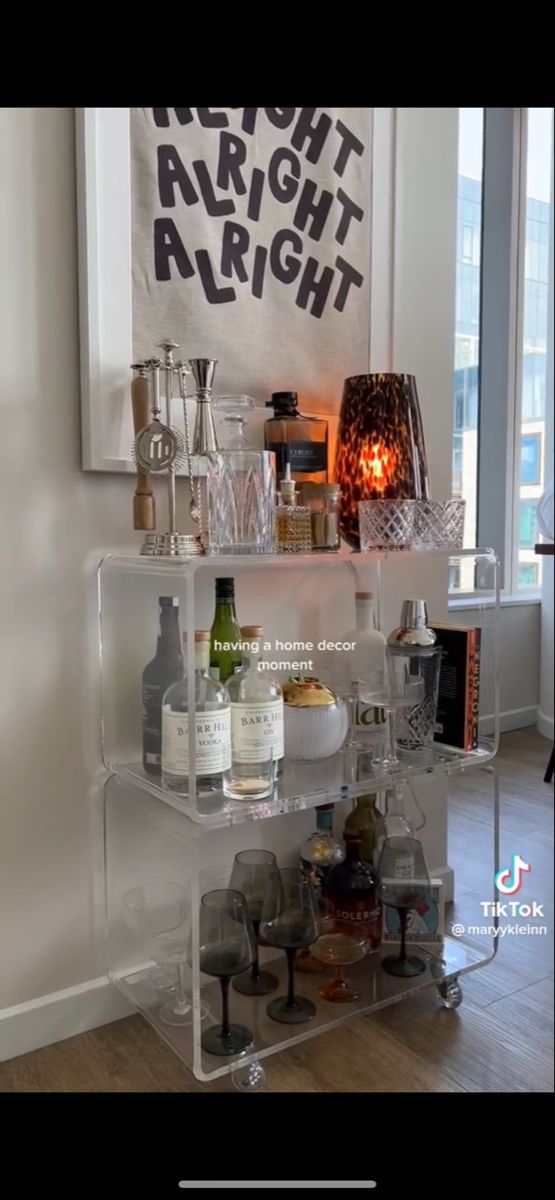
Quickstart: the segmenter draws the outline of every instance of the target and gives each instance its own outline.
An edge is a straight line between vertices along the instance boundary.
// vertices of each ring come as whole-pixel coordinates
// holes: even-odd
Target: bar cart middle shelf
[[[243,828],[248,825],[253,846],[275,837],[283,842],[283,817],[332,802],[337,804],[390,786],[392,779],[372,766],[371,742],[361,750],[347,750],[317,762],[287,762],[274,794],[266,801],[245,803],[197,793],[194,780],[188,799],[165,790],[143,771],[140,750],[141,713],[140,678],[159,593],[178,595],[183,629],[188,635],[186,670],[193,673],[193,629],[208,626],[214,576],[228,574],[244,580],[244,605],[252,605],[246,619],[255,621],[254,599],[265,615],[275,604],[268,628],[275,628],[277,598],[283,598],[298,621],[293,634],[300,639],[315,620],[314,595],[304,584],[316,575],[316,605],[322,598],[321,579],[332,580],[331,600],[342,610],[342,585],[351,593],[360,568],[373,570],[378,599],[381,591],[380,567],[385,558],[414,565],[427,558],[440,561],[430,571],[430,589],[437,588],[437,571],[449,565],[458,564],[463,572],[474,569],[486,583],[473,606],[479,610],[488,662],[482,709],[489,723],[475,750],[467,753],[437,744],[429,750],[405,754],[395,781],[407,781],[418,793],[420,806],[432,823],[438,794],[424,785],[433,777],[446,776],[455,788],[470,768],[483,767],[493,782],[491,810],[483,827],[492,844],[481,895],[493,898],[493,879],[497,866],[499,792],[497,777],[491,765],[498,748],[497,636],[499,603],[498,563],[493,550],[448,552],[400,552],[390,555],[353,553],[176,559],[152,559],[122,555],[106,556],[99,569],[102,740],[103,758],[109,777],[105,785],[106,941],[108,976],[201,1081],[213,1080],[359,1016],[378,1010],[428,986],[435,985],[447,1007],[460,1003],[459,977],[492,961],[498,944],[494,935],[492,943],[447,935],[439,947],[419,949],[426,961],[426,973],[410,980],[395,978],[380,969],[380,951],[348,970],[358,984],[356,1001],[335,1005],[317,998],[320,976],[302,974],[302,993],[316,1002],[317,1015],[304,1025],[284,1026],[267,1017],[265,1000],[232,993],[233,1019],[247,1025],[255,1037],[252,1051],[233,1060],[208,1055],[201,1049],[201,995],[214,1020],[218,1015],[218,983],[201,975],[198,965],[198,906],[203,891],[225,883]],[[136,883],[165,879],[186,881],[190,893],[192,953],[188,974],[193,1006],[191,1025],[175,1027],[159,1020],[160,998],[151,982],[155,965],[123,918],[123,896]],[[261,957],[284,982],[285,957],[264,949]],[[194,742],[190,738],[190,761],[194,772]]]

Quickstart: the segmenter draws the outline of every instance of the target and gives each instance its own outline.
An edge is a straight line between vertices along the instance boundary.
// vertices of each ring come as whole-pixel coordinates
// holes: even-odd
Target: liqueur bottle
[[[348,642],[353,644],[353,651],[348,651],[353,671],[353,683],[363,675],[375,670],[383,670],[385,666],[386,646],[386,637],[378,630],[373,593],[369,591],[355,591],[355,629],[347,631],[340,639],[344,643]],[[383,709],[359,701],[356,706],[355,723],[357,730],[371,729],[384,723]]]
[[[344,860],[329,871],[324,882],[324,895],[331,903],[336,919],[364,923],[372,952],[377,950],[380,944],[382,935],[382,908],[377,889],[378,885],[377,873],[371,862],[361,858],[360,851],[362,840],[361,834],[357,831],[345,830],[344,835],[346,855]]]
[[[335,840],[333,830],[333,818],[334,804],[319,805],[316,811],[316,830],[306,839],[301,848],[300,859],[301,870],[311,881],[318,891],[322,889],[326,878],[331,868],[344,860],[345,854],[345,847]]]
[[[328,456],[328,422],[321,418],[301,415],[298,410],[298,394],[294,392],[275,392],[265,406],[274,408],[274,416],[265,422],[265,448],[276,454],[276,469],[278,481],[283,477],[287,460],[291,465],[291,473],[294,480],[307,482],[322,483],[327,482]]]

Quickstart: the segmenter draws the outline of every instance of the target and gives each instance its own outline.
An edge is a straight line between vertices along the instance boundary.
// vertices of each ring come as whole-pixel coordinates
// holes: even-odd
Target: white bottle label
[[[222,707],[212,711],[199,712],[195,714],[195,738],[196,772],[197,776],[219,773],[231,767],[231,727],[229,707]],[[162,717],[162,769],[165,774],[183,777],[189,775],[189,758],[188,713],[175,713],[168,707],[164,707]]]
[[[284,730],[283,699],[264,702],[239,702],[231,704],[231,733],[233,756],[237,762],[254,763],[265,760],[271,747],[273,760],[278,760],[284,757]]]
[[[395,862],[395,869],[394,876],[396,880],[414,880],[415,869],[414,856],[409,853],[398,857]]]

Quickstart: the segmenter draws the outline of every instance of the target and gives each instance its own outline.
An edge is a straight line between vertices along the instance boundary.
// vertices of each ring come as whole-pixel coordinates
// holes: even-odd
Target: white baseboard
[[[537,716],[537,727],[540,734],[546,738],[552,741],[554,740],[554,718],[548,716],[538,709]]]
[[[0,1061],[4,1061],[68,1038],[130,1015],[134,1011],[125,998],[105,976],[70,988],[0,1011]]]
[[[536,725],[538,721],[538,706],[529,706],[513,710],[507,710],[500,713],[500,729],[501,733],[509,732],[518,729]],[[479,726],[481,734],[489,735],[493,734],[494,722],[493,714],[489,714],[480,718]]]

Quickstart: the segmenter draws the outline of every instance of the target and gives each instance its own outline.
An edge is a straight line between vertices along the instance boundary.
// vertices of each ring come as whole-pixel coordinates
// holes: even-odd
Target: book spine
[[[479,722],[480,678],[481,652],[481,630],[478,626],[473,632],[473,636],[474,648],[472,666],[472,683],[471,687],[472,699],[472,706],[471,711],[472,717],[471,734],[472,740],[469,749],[476,749],[478,744]]]
[[[469,752],[473,747],[473,729],[474,675],[475,637],[475,630],[469,630],[466,639],[465,674],[464,678],[465,690],[465,713],[463,742],[464,750]]]

